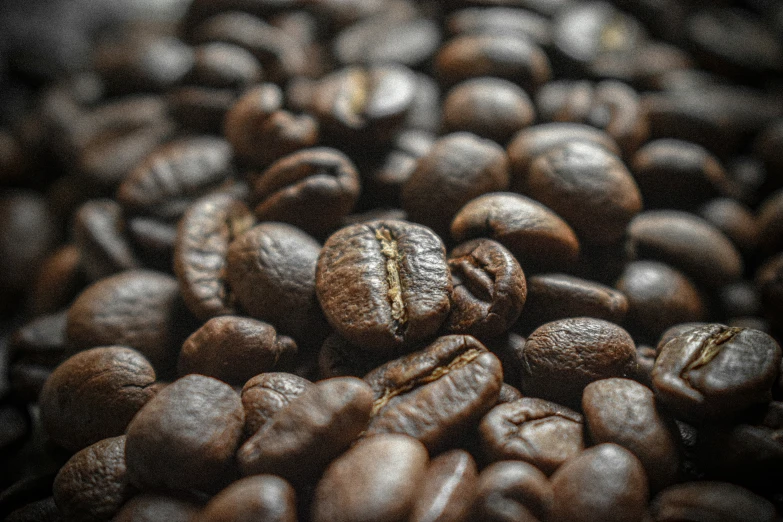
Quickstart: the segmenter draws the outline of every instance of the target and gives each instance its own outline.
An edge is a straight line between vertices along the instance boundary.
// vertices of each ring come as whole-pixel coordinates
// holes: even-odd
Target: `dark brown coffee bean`
[[[494,522],[530,521],[547,520],[553,507],[554,495],[551,483],[541,471],[526,462],[516,461],[504,461],[491,464],[484,469],[479,476],[474,514],[478,519]]]
[[[473,337],[457,335],[441,337],[423,350],[389,362],[373,370],[365,378],[372,388],[375,395],[372,417],[366,435],[381,433],[403,433],[418,438],[432,451],[442,448],[463,430],[474,425],[497,401],[502,381],[502,369],[499,360]]]
[[[255,206],[255,215],[261,221],[279,221],[293,224],[310,233],[319,235],[335,228],[352,209],[358,198],[361,187],[358,173],[352,161],[336,149],[322,147],[302,150],[278,160],[262,173],[253,183],[252,196]]]
[[[217,42],[202,45],[194,49],[194,62],[192,68],[184,79],[184,83],[213,88],[224,88],[241,90],[260,82],[262,75],[261,66],[254,56],[245,49],[235,45]]]
[[[554,497],[551,519],[581,521],[601,520],[610,521],[643,520],[649,496],[648,484],[644,469],[639,461],[632,453],[618,445],[608,443],[598,445],[587,450],[561,467],[552,478]]]
[[[106,438],[123,434],[132,418],[155,394],[155,372],[149,362],[137,351],[120,347],[93,348],[76,354],[57,367],[45,384],[40,399],[42,421],[51,441],[74,452]]]
[[[171,522],[193,522],[199,513],[199,507],[195,504],[178,498],[151,493],[142,493],[129,500],[116,515],[113,522],[157,522],[164,520]]]
[[[448,41],[441,47],[435,58],[434,71],[444,85],[452,85],[474,77],[491,76],[509,80],[519,85],[528,93],[534,92],[550,78],[552,73],[549,61],[542,49],[530,41],[518,35],[500,34],[490,35],[469,35],[459,36]]]
[[[67,311],[61,311],[56,313],[38,316],[15,330],[8,340],[8,354],[11,363],[23,361],[48,367],[53,369],[67,358],[67,341],[66,337]]]
[[[80,252],[82,266],[89,280],[96,280],[126,270],[140,268],[141,264],[134,252],[128,240],[125,221],[122,214],[122,209],[119,204],[112,200],[106,199],[89,201],[80,207],[74,217],[72,234]]]
[[[290,337],[279,336],[272,325],[253,319],[233,316],[220,316],[209,320],[186,340],[179,355],[178,372],[181,375],[196,373],[216,378],[233,385],[242,385],[254,376],[277,368],[290,366],[297,350],[296,344]]]
[[[177,222],[169,222],[159,218],[143,216],[130,216],[127,221],[127,230],[133,247],[145,265],[151,268],[164,271],[170,271],[173,264],[174,251],[177,238]]]
[[[641,196],[634,180],[620,159],[599,146],[586,143],[574,142],[555,148],[533,160],[528,174],[522,183],[522,192],[548,206],[564,218],[574,229],[582,240],[596,244],[609,244],[621,238],[628,223],[642,208]]]
[[[53,251],[42,261],[36,277],[32,280],[28,300],[30,313],[35,316],[54,312],[61,310],[69,305],[86,283],[82,270],[80,249],[76,245],[66,244]]]
[[[593,382],[586,387],[582,399],[582,404],[588,433],[593,442],[597,444],[612,442],[630,450],[640,461],[646,470],[651,489],[657,491],[673,483],[677,477],[679,466],[678,436],[674,430],[674,424],[660,413],[651,390],[639,383],[625,379],[612,378]]]
[[[339,522],[379,520],[401,522],[407,519],[426,475],[428,460],[427,450],[419,441],[407,436],[395,434],[386,434],[367,438],[360,441],[330,465],[316,487],[312,507],[312,522]]]
[[[443,137],[436,141],[428,153],[419,160],[416,168],[402,188],[402,203],[411,220],[433,228],[438,233],[445,235],[454,216],[461,207],[474,198],[486,193],[507,190],[509,181],[507,158],[503,149],[495,143],[468,133],[455,133]]]
[[[246,382],[241,392],[241,398],[245,414],[245,435],[250,437],[260,430],[275,414],[283,409],[294,399],[299,396],[308,388],[312,386],[311,381],[290,373],[267,372],[256,376]]]
[[[231,150],[227,142],[221,139],[206,137],[197,137],[174,142],[158,149],[149,156],[127,176],[118,189],[117,198],[125,210],[132,213],[151,215],[165,219],[177,219],[195,198],[208,192],[228,180],[230,174]]]
[[[419,159],[428,153],[437,138],[434,134],[424,130],[411,129],[400,132],[395,138],[391,148],[379,162],[373,166],[368,181],[365,194],[372,194],[374,200],[378,199],[378,205],[389,206],[401,206],[401,192],[404,185],[416,169]],[[407,219],[407,214],[403,217],[391,217],[391,219]],[[383,219],[383,215],[376,218]]]
[[[571,227],[550,209],[532,199],[514,193],[491,193],[473,199],[458,211],[451,225],[451,237],[459,242],[478,237],[488,237],[497,241],[507,248],[517,259],[525,271],[536,271],[548,266],[567,267],[575,262],[579,253],[579,243]]]
[[[488,239],[478,239],[461,244],[450,253],[448,262],[454,287],[451,299],[451,311],[445,325],[446,330],[451,333],[466,334],[472,335],[480,339],[489,339],[505,333],[518,318],[525,303],[527,292],[525,276],[514,256],[500,244]]]
[[[115,344],[134,348],[140,352],[160,371],[171,367],[176,363],[177,349],[181,345],[180,330],[181,310],[177,281],[172,277],[161,273],[144,270],[135,270],[121,273],[101,280],[84,290],[69,308],[68,315],[67,334],[69,345],[75,350]]]
[[[583,431],[584,425],[582,416],[569,408],[541,399],[529,398],[522,398],[516,401],[496,406],[482,419],[479,429],[483,451],[490,461],[517,460],[528,462],[548,475],[554,473],[562,464],[580,454],[584,448]]]
[[[781,348],[774,339],[765,333],[754,330],[727,327],[715,324],[689,331],[670,341],[661,349],[653,371],[653,384],[658,398],[679,417],[693,421],[730,419],[752,405],[771,401],[771,389],[780,371],[781,357]]]
[[[763,310],[760,293],[751,281],[740,281],[725,286],[720,289],[717,296],[717,300],[721,311],[725,317],[733,318],[759,316],[763,314]]]
[[[775,508],[769,501],[740,486],[724,482],[701,481],[674,485],[659,493],[652,501],[650,507],[651,520],[658,522],[677,520],[685,520],[697,522],[705,522],[713,520],[722,520],[734,522],[772,522],[775,518]]]
[[[215,379],[199,375],[188,375],[165,387],[137,413],[127,428],[126,460],[131,483],[141,488],[184,490],[194,489],[209,492],[220,489],[234,467],[234,454],[239,444],[244,422],[244,413],[239,396],[230,386]]]
[[[466,131],[505,145],[516,132],[532,124],[535,119],[535,110],[529,97],[521,88],[509,81],[498,78],[486,77],[467,80],[455,86],[447,95],[443,103],[443,115],[442,128],[444,132]]]
[[[248,520],[255,520],[267,522],[297,522],[295,492],[292,486],[279,477],[268,475],[261,475],[245,478],[233,483],[210,500],[199,515],[199,520],[219,522],[234,522]]]
[[[661,261],[681,270],[698,282],[708,287],[720,286],[741,278],[744,266],[740,254],[727,237],[707,222],[692,214],[676,211],[661,210],[644,212],[635,218],[628,227],[628,247],[634,256],[641,259],[653,259]]]
[[[665,264],[654,261],[635,261],[627,264],[623,273],[614,286],[627,297],[629,305],[626,321],[628,328],[652,342],[656,341],[667,328],[679,323],[701,321],[705,316],[705,307],[701,296],[693,284],[681,273]]]
[[[242,473],[246,475],[268,473],[281,476],[297,484],[308,483],[318,477],[327,464],[343,452],[367,426],[373,406],[372,389],[362,380],[350,376],[325,380],[307,388],[276,414],[238,450],[237,459]]]
[[[452,284],[445,257],[445,248],[440,239],[430,229],[402,221],[387,220],[349,226],[338,231],[327,240],[318,260],[316,290],[323,311],[333,328],[347,340],[366,350],[376,352],[392,351],[432,337],[447,317]]]
[[[551,23],[545,16],[530,10],[528,6],[521,5],[518,7],[470,7],[453,11],[446,20],[446,26],[451,35],[474,34],[508,34],[522,35],[543,47],[548,47],[551,43],[552,34]]]
[[[487,341],[486,345],[489,350],[495,354],[502,363],[504,383],[508,383],[515,387],[520,387],[520,383],[519,379],[521,372],[523,362],[522,357],[523,348],[526,341],[525,338],[513,332],[509,332],[499,337]],[[501,389],[501,395],[505,390]]]
[[[565,274],[540,274],[528,278],[528,298],[521,321],[529,328],[534,328],[551,321],[573,317],[592,317],[620,324],[624,318],[628,309],[628,300],[624,294],[607,286]]]
[[[712,198],[727,194],[731,191],[731,183],[719,160],[702,146],[684,141],[673,139],[659,139],[646,143],[631,159],[631,169],[642,193],[645,204],[648,208],[671,208],[690,209]]]
[[[230,244],[227,255],[226,276],[238,301],[251,316],[271,323],[281,332],[294,337],[298,343],[320,337],[324,328],[315,292],[316,264],[321,248],[317,241],[296,227],[281,223],[262,223],[242,234]]]
[[[432,460],[422,481],[422,487],[417,496],[409,521],[414,522],[460,522],[468,519],[473,502],[478,475],[475,462],[469,453],[463,450],[456,449],[442,454]]]
[[[226,281],[226,260],[229,244],[237,237],[242,235],[254,225],[254,219],[249,209],[241,202],[226,194],[214,194],[196,201],[184,214],[180,222],[174,254],[174,271],[178,279],[183,299],[189,310],[197,317],[203,320],[219,315],[235,313],[235,298]]]
[[[734,199],[728,198],[716,198],[703,205],[699,210],[699,215],[729,238],[741,253],[747,256],[757,248],[761,234],[761,228],[752,211],[742,203]]]
[[[567,405],[579,406],[584,387],[593,381],[613,377],[632,377],[636,371],[636,353],[634,341],[625,330],[615,324],[598,319],[586,318],[572,318],[547,323],[534,331],[528,338],[523,351],[522,390],[525,394],[550,400]]]
[[[132,493],[132,488],[128,482],[125,455],[126,439],[125,435],[102,440],[76,453],[61,469],[55,479],[53,487],[54,499],[60,512],[64,518],[78,522],[89,522],[107,520],[112,518]]]
[[[334,332],[324,342],[318,354],[318,362],[319,378],[323,379],[327,378],[349,376],[362,377],[375,368],[386,362],[384,358],[374,356],[349,342]]]
[[[686,322],[684,323],[679,323],[665,330],[661,335],[656,346],[656,351],[658,355],[663,347],[671,340],[698,328],[710,325],[709,323],[703,322]]]

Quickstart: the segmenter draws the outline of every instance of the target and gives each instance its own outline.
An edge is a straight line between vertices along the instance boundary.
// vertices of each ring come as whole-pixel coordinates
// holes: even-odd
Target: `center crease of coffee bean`
[[[402,256],[399,251],[397,242],[393,239],[389,230],[381,228],[376,230],[375,235],[380,244],[381,252],[386,259],[385,265],[388,288],[387,296],[391,306],[391,314],[394,321],[395,330],[398,332],[407,320],[407,315],[402,295],[402,289],[399,266]]]
[[[732,339],[742,331],[742,328],[732,327],[724,330],[707,339],[700,348],[695,359],[683,370],[683,373],[698,369],[707,364],[718,355],[724,344]]]

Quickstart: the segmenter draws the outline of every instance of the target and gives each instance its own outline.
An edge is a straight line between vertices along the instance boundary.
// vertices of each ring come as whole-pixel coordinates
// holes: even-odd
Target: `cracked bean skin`
[[[236,312],[235,297],[226,280],[226,259],[229,245],[233,239],[241,235],[254,225],[255,219],[245,204],[227,194],[215,194],[197,200],[184,214],[179,224],[174,252],[174,271],[178,279],[183,299],[189,310],[202,321],[215,316],[232,314]]]
[[[316,292],[326,318],[335,330],[347,340],[363,349],[380,353],[394,353],[433,336],[447,318],[450,309],[451,279],[446,261],[445,247],[440,239],[428,228],[403,221],[391,220],[378,220],[346,227],[333,234],[326,242],[319,256],[316,273]]]
[[[694,422],[728,420],[755,404],[772,401],[771,389],[779,374],[781,362],[781,348],[773,338],[758,330],[712,324],[691,330],[671,340],[662,347],[653,368],[652,381],[656,395],[677,417]]]
[[[256,376],[246,382],[241,392],[241,398],[245,414],[245,434],[248,438],[253,435],[279,411],[286,407],[291,401],[302,394],[305,390],[314,384],[302,377],[290,373],[280,372],[267,372]]]
[[[505,333],[519,317],[526,300],[527,292],[525,276],[519,264],[510,252],[500,244],[488,239],[479,239],[462,244],[453,250],[448,261],[453,283],[451,313],[446,323],[446,328],[450,333],[469,334],[481,339],[493,338]]]
[[[44,426],[52,441],[68,450],[77,451],[105,438],[122,435],[131,419],[156,393],[155,381],[157,376],[151,365],[141,353],[129,348],[113,346],[90,349],[74,355],[57,367],[46,382],[40,396],[41,414]]]
[[[579,413],[558,404],[535,398],[521,398],[521,399],[494,407],[482,420],[479,427],[482,451],[491,461],[518,460],[528,462],[548,475],[554,473],[563,463],[576,456],[584,449],[583,418]]]
[[[430,451],[443,449],[465,430],[474,427],[483,414],[497,403],[502,383],[502,368],[499,360],[472,336],[450,335],[439,338],[423,350],[389,362],[375,369],[363,378],[372,386],[375,398],[370,423],[365,433],[367,436],[380,433],[403,433],[421,440]]]

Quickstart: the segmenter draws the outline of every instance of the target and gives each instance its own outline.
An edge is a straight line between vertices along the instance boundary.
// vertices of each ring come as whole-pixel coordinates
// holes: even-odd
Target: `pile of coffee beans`
[[[9,29],[0,39],[0,517],[11,522],[278,522],[783,521],[783,74],[783,3],[771,0],[193,0],[179,13],[172,2],[146,19],[137,0],[131,17],[116,3],[61,1],[28,3],[42,21],[33,32]],[[2,25],[13,27],[26,2],[8,2],[15,12]]]

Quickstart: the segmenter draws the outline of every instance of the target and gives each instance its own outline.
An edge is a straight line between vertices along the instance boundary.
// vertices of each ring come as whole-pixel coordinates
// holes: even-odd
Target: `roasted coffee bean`
[[[174,271],[178,279],[184,302],[192,313],[200,319],[204,320],[214,316],[235,313],[234,296],[226,282],[226,258],[230,243],[253,226],[254,220],[248,208],[241,202],[225,194],[215,194],[198,200],[188,208],[180,221],[174,255]]]
[[[520,378],[523,361],[522,356],[523,347],[527,339],[513,332],[509,332],[499,337],[487,341],[486,345],[489,350],[495,354],[502,363],[503,371],[504,384],[507,383],[515,387],[520,387]],[[501,389],[501,395],[505,391]]]
[[[630,330],[651,342],[655,342],[666,329],[676,324],[703,320],[705,316],[705,306],[701,296],[691,281],[681,273],[665,264],[654,261],[635,261],[627,264],[623,273],[614,286],[627,297],[629,305],[625,323]]]
[[[198,505],[185,500],[153,493],[142,493],[135,496],[126,503],[113,519],[114,522],[157,522],[163,520],[170,522],[192,522],[199,513]]]
[[[96,280],[122,271],[140,268],[141,264],[133,250],[127,236],[126,225],[122,212],[121,206],[113,200],[103,199],[89,201],[80,207],[74,217],[73,227],[72,231],[75,243],[79,249],[81,265],[87,276],[90,280]]]
[[[646,208],[667,208],[690,209],[713,198],[728,194],[732,189],[730,180],[719,160],[707,150],[699,145],[675,139],[658,139],[645,144],[633,157],[630,164],[632,171],[641,191]]]
[[[480,339],[489,339],[505,333],[518,318],[525,303],[527,292],[525,276],[517,261],[507,249],[497,242],[487,239],[477,239],[462,244],[455,248],[449,256],[448,262],[453,284],[453,290],[451,298],[451,311],[445,325],[446,330],[451,333],[466,334],[472,335]]]
[[[613,377],[632,377],[636,371],[636,353],[634,341],[626,331],[615,324],[603,320],[590,318],[574,318],[550,322],[536,329],[528,338],[523,350],[522,390],[524,394],[549,400],[566,405],[579,406],[583,388],[593,381]]]
[[[772,522],[775,518],[775,508],[769,501],[740,486],[724,482],[703,481],[685,483],[672,486],[659,493],[652,501],[650,507],[651,520],[659,522],[682,519],[704,522],[715,520],[723,520],[735,522]]]
[[[67,244],[54,250],[42,261],[36,277],[32,281],[29,291],[28,305],[31,315],[39,315],[53,313],[68,306],[86,283],[82,268],[81,253],[79,248],[72,244]]]
[[[740,281],[723,287],[718,291],[717,299],[720,309],[724,316],[729,318],[759,316],[763,312],[760,293],[751,281]]]
[[[663,347],[671,340],[698,328],[710,325],[709,323],[703,322],[687,322],[677,324],[665,330],[661,335],[656,346],[656,351],[658,355]]]
[[[238,302],[252,317],[269,322],[283,333],[294,336],[298,344],[320,337],[325,329],[315,295],[316,264],[321,248],[317,241],[296,227],[281,223],[263,223],[252,228],[235,239],[230,245],[227,252],[226,277]]]
[[[241,90],[260,82],[262,75],[261,66],[254,56],[245,49],[235,45],[217,42],[202,45],[194,49],[194,61],[193,66],[183,81],[187,84],[198,85],[213,88],[224,88]]]
[[[42,422],[51,440],[66,449],[76,451],[106,438],[123,434],[131,419],[156,393],[155,372],[149,362],[138,351],[121,347],[107,347],[86,350],[71,357],[57,367],[47,381],[41,393],[40,401]]]
[[[400,132],[395,138],[391,149],[372,169],[366,188],[366,194],[373,194],[380,204],[394,206],[401,206],[401,192],[404,185],[416,169],[419,159],[427,154],[437,140],[434,134],[423,130],[411,129]],[[406,219],[408,215],[398,218]],[[378,215],[377,219],[384,219]]]
[[[470,7],[457,10],[451,13],[446,20],[446,27],[452,35],[471,34],[508,34],[523,35],[542,47],[548,47],[551,43],[552,34],[550,21],[544,16],[529,9],[529,6],[520,5],[521,8],[500,6],[496,7]]]
[[[502,522],[548,520],[554,501],[554,493],[551,483],[542,472],[530,464],[519,461],[505,461],[493,463],[487,467],[480,473],[473,513],[478,519],[494,522]]]
[[[317,522],[344,522],[364,520],[377,520],[400,521],[407,520],[425,478],[429,459],[425,447],[417,440],[407,436],[395,434],[384,434],[361,440],[348,451],[332,462],[320,480],[315,491],[312,506],[312,521]]]
[[[198,520],[221,522],[233,522],[245,520],[261,520],[265,522],[297,522],[295,492],[291,485],[279,477],[268,475],[260,475],[242,479],[232,484],[210,500],[199,515]]]
[[[124,435],[102,440],[91,445],[73,455],[57,474],[53,486],[54,499],[60,512],[64,519],[80,522],[91,522],[111,519],[131,496],[133,491],[128,480],[125,458],[126,437]]]
[[[381,365],[385,360],[361,349],[353,345],[334,332],[324,342],[318,354],[318,362],[319,378],[323,379],[334,377],[353,376],[362,377],[375,368]]]
[[[307,483],[318,477],[320,472],[335,458],[342,453],[367,426],[373,406],[373,390],[362,380],[350,376],[325,380],[308,387],[281,410],[276,413],[238,450],[237,458],[242,474],[253,475],[267,473],[281,476],[297,484]]]
[[[729,198],[717,198],[704,204],[699,210],[699,215],[729,238],[739,251],[747,257],[757,248],[761,234],[761,228],[752,210],[737,200]]]
[[[174,251],[177,238],[177,223],[168,222],[158,218],[143,216],[131,216],[127,221],[127,228],[133,248],[138,254],[145,266],[158,270],[170,271],[173,263]]]
[[[482,419],[479,429],[482,450],[490,461],[513,460],[520,460],[531,464],[548,475],[552,474],[564,463],[580,454],[584,448],[583,431],[584,425],[582,416],[569,408],[541,399],[531,398],[522,398],[516,401],[496,406]]]
[[[212,190],[229,180],[232,156],[230,147],[225,140],[209,137],[196,137],[182,140],[165,145],[151,154],[124,179],[117,192],[117,199],[127,212],[151,215],[164,219],[177,219],[195,198]]]
[[[765,333],[754,330],[727,327],[722,325],[709,325],[684,333],[665,344],[660,351],[653,372],[653,384],[657,397],[679,417],[690,421],[719,420],[728,420],[754,404],[768,402],[772,399],[771,390],[780,370],[781,358],[781,348],[774,339]]]
[[[522,192],[550,207],[570,224],[583,241],[596,244],[610,244],[621,238],[627,225],[635,215],[642,210],[641,196],[634,180],[620,159],[597,145],[574,142],[555,148],[533,160],[529,171],[522,184]]]
[[[598,445],[587,450],[561,467],[552,478],[554,497],[551,519],[581,521],[601,520],[610,521],[643,520],[649,496],[647,477],[641,463],[632,453],[618,445],[607,443]]]
[[[178,370],[180,375],[195,373],[214,377],[230,384],[242,385],[254,376],[275,369],[290,366],[297,351],[296,343],[291,338],[278,335],[273,326],[254,319],[232,316],[220,316],[209,320],[186,340],[179,355]]]
[[[170,368],[175,364],[178,348],[181,344],[181,306],[179,302],[179,292],[176,279],[165,274],[146,270],[132,270],[102,279],[83,291],[68,310],[67,337],[71,349],[78,350],[115,344],[134,348],[143,354],[159,372]]]
[[[685,212],[660,210],[644,212],[635,218],[628,227],[628,248],[635,257],[642,259],[653,259],[661,261],[681,270],[698,282],[711,288],[735,281],[741,277],[744,266],[740,254],[727,237],[707,222],[696,216]]]
[[[403,124],[405,128],[415,129],[433,133],[437,132],[441,119],[441,91],[437,82],[429,76],[421,73],[417,73],[415,79],[415,86],[414,97]]]
[[[539,274],[528,278],[528,297],[521,323],[531,329],[548,322],[571,317],[591,317],[621,324],[628,310],[628,300],[624,294],[607,286],[565,274],[553,274]]]
[[[40,315],[18,328],[10,337],[8,346],[10,362],[17,362],[22,361],[49,367],[53,369],[67,358],[66,339],[67,311],[62,311],[52,314]]]
[[[519,35],[504,34],[461,35],[446,42],[436,54],[434,67],[436,76],[446,85],[452,85],[471,78],[486,76],[496,77],[516,83],[529,93],[534,92],[550,79],[552,72],[548,58],[539,46]]]
[[[475,462],[469,453],[463,450],[456,449],[442,454],[432,460],[422,481],[422,487],[416,498],[412,512],[409,518],[410,522],[457,522],[468,520],[476,490],[478,474]]]
[[[449,91],[443,103],[443,113],[442,128],[444,132],[466,131],[505,145],[516,132],[532,124],[535,119],[535,110],[529,97],[521,88],[509,81],[498,78],[486,77],[467,80],[457,85]]]
[[[430,229],[402,221],[387,220],[349,226],[338,231],[327,240],[319,256],[316,277],[316,292],[323,311],[333,328],[348,341],[368,351],[379,353],[397,350],[432,337],[447,318],[450,307],[449,301],[452,285],[442,241]]]
[[[246,382],[241,392],[241,398],[245,414],[245,435],[249,437],[257,432],[278,412],[285,408],[291,401],[302,394],[312,383],[306,379],[290,373],[267,372],[256,376]]]
[[[320,235],[337,227],[345,216],[349,214],[357,200],[361,189],[358,171],[350,159],[335,149],[323,147],[302,150],[278,160],[262,173],[253,183],[252,198],[255,203],[255,215],[261,221],[279,221],[289,223],[315,235]],[[302,212],[302,208],[307,208],[308,212]]]
[[[497,402],[502,382],[502,369],[499,360],[472,336],[452,335],[438,338],[435,342],[423,350],[389,362],[375,369],[364,377],[374,391],[374,400],[372,416],[366,435],[381,433],[403,433],[420,439],[431,451],[444,448],[463,430],[472,426]]]
[[[617,444],[629,450],[637,457],[644,467],[652,490],[658,491],[673,483],[677,477],[679,465],[678,435],[672,421],[666,418],[659,410],[652,391],[641,384],[627,379],[611,378],[591,383],[585,388],[582,399],[582,404],[588,433],[593,442],[599,444],[609,442]]]
[[[553,266],[563,268],[574,264],[579,254],[579,242],[571,227],[550,209],[532,199],[514,193],[491,193],[473,199],[458,211],[451,225],[451,237],[459,242],[479,237],[488,237],[497,241],[507,248],[517,259],[525,271],[534,271]]]
[[[143,489],[198,490],[208,492],[219,490],[228,480],[234,467],[234,455],[239,444],[244,422],[244,412],[239,396],[230,386],[215,379],[199,375],[188,375],[165,387],[139,411],[127,427],[126,458],[129,479],[132,484]]]

